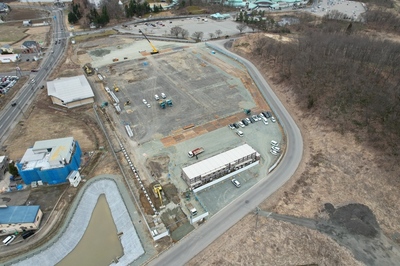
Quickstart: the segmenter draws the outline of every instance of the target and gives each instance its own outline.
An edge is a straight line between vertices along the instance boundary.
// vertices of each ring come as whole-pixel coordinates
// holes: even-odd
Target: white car
[[[264,114],[262,113],[261,112],[258,116],[261,118],[265,118]]]
[[[164,100],[166,97],[167,96],[163,93],[161,93],[161,96]]]
[[[273,146],[270,148],[278,153],[280,152],[280,148],[276,146]]]
[[[272,146],[279,146],[279,143],[276,141],[272,140],[271,143]]]
[[[152,106],[148,103],[146,104],[149,109],[150,107]]]
[[[240,182],[238,180],[234,179],[232,179],[231,181],[238,189],[241,185]]]
[[[277,156],[279,155],[279,153],[272,149],[271,148],[270,152],[272,155]]]
[[[268,125],[268,121],[267,118],[263,117],[262,120],[265,125]]]
[[[147,101],[144,99],[141,101],[146,105],[147,105]]]
[[[236,134],[241,137],[245,136],[244,135],[242,131],[238,130],[237,132],[236,130]]]
[[[156,94],[154,97],[157,102],[159,100],[159,96]]]
[[[238,123],[241,128],[244,128],[245,126],[242,121],[239,121]]]
[[[277,122],[275,121],[277,120],[273,117],[270,118],[273,123]]]
[[[253,120],[257,122],[258,121],[261,119],[256,115],[252,115]]]

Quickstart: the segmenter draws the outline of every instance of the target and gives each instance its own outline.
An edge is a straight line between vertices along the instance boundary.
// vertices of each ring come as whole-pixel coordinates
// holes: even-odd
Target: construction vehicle
[[[117,85],[115,83],[114,86],[114,90],[115,92],[119,92],[119,89]]]
[[[162,186],[159,184],[155,184],[153,187],[153,192],[154,190],[155,197],[160,199],[160,207],[163,206],[163,195],[162,197],[163,191]]]
[[[101,104],[101,108],[104,108],[108,106],[108,102],[106,101]]]
[[[168,99],[167,101],[166,99],[166,104],[170,107],[172,107],[173,106],[172,101],[173,100]]]
[[[139,33],[141,33],[149,43],[153,50],[151,53],[152,54],[158,54],[159,52],[158,50],[151,42],[143,32],[143,31],[139,29]]]
[[[132,104],[130,102],[130,101],[131,100],[127,100],[124,104],[124,106]]]
[[[197,157],[198,155],[204,152],[204,148],[200,147],[201,148],[197,148],[193,150],[188,152],[188,156],[191,158],[195,156]]]
[[[166,104],[165,100],[159,100],[158,102],[161,108],[164,109],[166,108]]]
[[[90,76],[94,74],[93,67],[92,69],[91,64],[88,63],[84,65],[83,68],[84,71],[87,76]]]

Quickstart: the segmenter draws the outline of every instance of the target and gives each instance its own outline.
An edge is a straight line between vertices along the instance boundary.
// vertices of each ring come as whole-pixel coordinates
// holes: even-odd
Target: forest
[[[400,126],[400,42],[374,37],[366,33],[366,25],[361,25],[362,30],[352,30],[361,27],[353,22],[340,22],[333,20],[325,19],[318,26],[304,27],[291,38],[292,42],[286,42],[266,37],[258,37],[253,49],[253,56],[261,58],[263,65],[269,69],[273,68],[279,77],[279,82],[283,82],[295,92],[299,104],[313,113],[319,115],[331,124],[335,130],[343,133],[347,131],[355,132],[359,141],[367,141],[392,156],[399,155]],[[375,19],[372,25],[376,26]]]

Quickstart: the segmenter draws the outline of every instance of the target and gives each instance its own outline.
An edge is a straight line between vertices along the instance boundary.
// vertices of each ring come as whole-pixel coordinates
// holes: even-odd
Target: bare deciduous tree
[[[218,28],[215,32],[215,33],[218,37],[219,38],[222,33],[223,32],[219,29]]]
[[[204,33],[202,32],[194,32],[192,35],[192,36],[198,43],[202,38]]]
[[[236,27],[240,32],[241,34],[242,32],[243,31],[247,28],[247,25],[243,23],[240,24],[236,26],[238,27]]]
[[[171,28],[171,35],[173,35],[177,37],[180,35],[178,34],[181,34],[183,29],[182,28],[178,26],[175,26]]]
[[[213,33],[209,33],[209,35],[210,39],[211,39],[215,38],[215,34]]]

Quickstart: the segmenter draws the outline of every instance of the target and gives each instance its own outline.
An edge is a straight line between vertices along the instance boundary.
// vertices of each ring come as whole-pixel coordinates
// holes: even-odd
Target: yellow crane
[[[152,54],[158,54],[159,52],[158,50],[151,42],[143,32],[143,31],[139,29],[139,31],[145,38],[149,43],[151,46],[153,50],[151,53]]]

